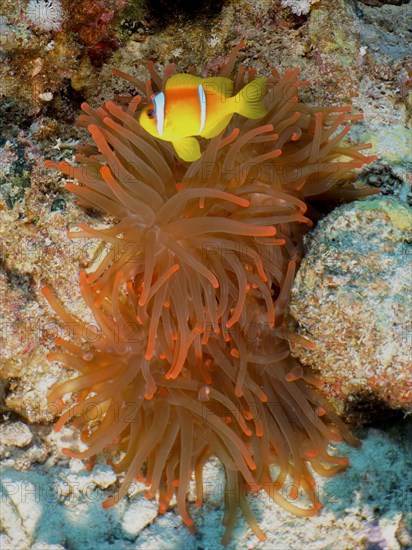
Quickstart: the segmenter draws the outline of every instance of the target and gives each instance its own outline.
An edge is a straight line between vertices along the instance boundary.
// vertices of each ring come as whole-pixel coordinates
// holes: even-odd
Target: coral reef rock
[[[411,346],[412,327],[408,312],[412,311],[411,295],[412,248],[410,242],[412,226],[412,212],[408,207],[389,198],[378,197],[339,207],[321,221],[308,240],[308,253],[304,259],[295,281],[290,310],[302,334],[316,342],[317,348],[313,353],[295,345],[295,354],[306,364],[318,369],[326,384],[326,390],[341,410],[343,403],[369,394],[392,409],[410,409],[412,405],[411,370]]]
[[[24,447],[30,444],[33,437],[31,432],[28,426],[21,422],[15,422],[8,424],[4,424],[0,426],[0,435],[3,445],[7,446],[11,446]]]

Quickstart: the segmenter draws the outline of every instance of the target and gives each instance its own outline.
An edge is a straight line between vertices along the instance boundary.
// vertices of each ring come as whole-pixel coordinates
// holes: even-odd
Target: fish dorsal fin
[[[233,82],[231,79],[223,77],[210,77],[208,78],[200,79],[206,94],[211,92],[218,93],[226,97],[231,97],[233,94]]]
[[[193,87],[197,88],[199,84],[202,84],[206,94],[211,93],[217,93],[226,97],[231,97],[233,94],[233,83],[231,79],[223,77],[215,77],[203,78],[189,74],[179,73],[175,74],[166,81],[165,90],[184,88]]]
[[[165,90],[174,89],[193,87],[197,87],[198,85],[202,83],[203,79],[197,76],[189,74],[179,73],[175,74],[167,80],[165,86]]]
[[[193,137],[187,137],[180,140],[172,142],[175,150],[178,156],[183,160],[188,162],[192,162],[199,159],[201,155],[200,147],[198,141]]]

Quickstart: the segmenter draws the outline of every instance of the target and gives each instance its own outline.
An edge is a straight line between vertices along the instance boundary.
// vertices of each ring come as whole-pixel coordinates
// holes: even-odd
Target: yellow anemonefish
[[[263,101],[266,88],[266,79],[262,77],[254,80],[247,84],[237,95],[233,96],[233,83],[230,79],[223,77],[202,78],[188,74],[176,74],[167,80],[164,91],[152,96],[152,102],[141,113],[139,121],[142,127],[152,135],[158,138],[172,143],[177,154],[184,161],[194,161],[201,157],[199,142],[192,136],[198,136],[209,138],[217,136],[229,123],[232,117],[236,113],[251,119],[261,118],[267,113]]]

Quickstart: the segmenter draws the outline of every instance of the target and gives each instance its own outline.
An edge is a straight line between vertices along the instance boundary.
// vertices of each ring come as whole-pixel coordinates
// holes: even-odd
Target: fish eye
[[[151,109],[147,111],[147,116],[149,119],[153,119],[155,117],[155,113],[154,110]]]

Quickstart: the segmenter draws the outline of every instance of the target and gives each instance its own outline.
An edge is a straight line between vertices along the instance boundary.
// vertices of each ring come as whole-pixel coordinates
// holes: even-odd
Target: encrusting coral
[[[290,356],[289,340],[313,349],[314,345],[282,326],[294,275],[302,253],[302,237],[312,224],[306,208],[310,200],[350,199],[370,191],[350,188],[351,171],[375,159],[360,152],[369,145],[341,146],[352,121],[361,119],[347,107],[312,108],[298,101],[298,88],[308,83],[298,81],[298,70],[288,70],[282,78],[274,69],[267,81],[266,116],[258,121],[235,116],[226,130],[216,137],[201,144],[202,157],[189,165],[175,158],[171,144],[153,138],[141,128],[135,116],[154,90],[161,90],[175,69],[170,64],[161,76],[149,62],[150,81],[146,84],[131,76],[113,71],[135,85],[144,95],[118,98],[95,110],[85,103],[79,123],[91,133],[95,144],[79,146],[78,166],[47,161],[46,165],[80,182],[66,185],[82,205],[99,209],[120,220],[112,228],[98,230],[83,224],[71,237],[88,237],[102,240],[109,251],[96,269],[80,273],[81,291],[101,330],[94,330],[67,313],[47,287],[44,294],[65,323],[69,323],[77,337],[86,341],[85,348],[59,338],[56,343],[67,351],[54,351],[49,356],[81,374],[52,389],[49,402],[64,409],[63,395],[77,393],[79,402],[61,414],[56,430],[73,418],[88,448],[85,452],[64,451],[68,456],[91,460],[102,451],[109,454],[115,472],[126,472],[120,490],[103,503],[107,508],[124,496],[135,478],[146,481],[148,498],[159,498],[159,512],[164,512],[175,495],[178,509],[187,527],[195,529],[187,504],[188,485],[194,473],[198,507],[202,502],[202,469],[209,456],[216,455],[224,465],[226,475],[224,544],[229,540],[239,506],[257,537],[265,538],[247,504],[246,492],[264,489],[278,504],[298,516],[312,516],[321,508],[312,471],[330,477],[348,465],[347,458],[329,455],[327,443],[344,439],[354,445],[358,443],[319,391],[322,383]],[[241,67],[234,78],[235,93],[256,76],[254,70]],[[239,45],[221,71],[221,76],[231,76]]]

